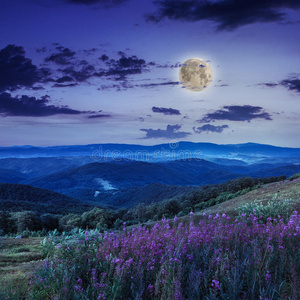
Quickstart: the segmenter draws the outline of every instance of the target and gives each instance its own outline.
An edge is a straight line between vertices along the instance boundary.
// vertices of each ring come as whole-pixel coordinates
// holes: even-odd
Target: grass
[[[42,266],[45,257],[42,253],[41,238],[25,238],[21,239],[9,238],[0,238],[0,284],[1,286],[0,290],[5,288],[9,293],[11,297],[6,299],[13,299],[20,300],[26,294],[28,285],[27,277],[36,272],[36,270]]]
[[[296,180],[292,181],[287,180],[285,181],[267,184],[246,194],[227,201],[223,203],[213,206],[196,213],[202,215],[204,211],[207,214],[214,214],[218,213],[221,214],[225,213],[228,215],[235,216],[238,214],[237,210],[246,204],[252,203],[255,201],[264,205],[265,205],[276,196],[276,201],[282,201],[287,199],[291,199],[290,208],[291,213],[293,210],[300,211],[300,180]]]

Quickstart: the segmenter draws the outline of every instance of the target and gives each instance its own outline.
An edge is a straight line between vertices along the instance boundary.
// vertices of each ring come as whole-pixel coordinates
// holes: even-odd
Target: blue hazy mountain
[[[284,175],[288,177],[300,171],[300,149],[279,147],[251,143],[232,145],[220,145],[209,143],[201,143],[182,142],[178,143],[149,146],[118,144],[42,147],[23,146],[13,147],[0,147],[0,183],[21,183],[44,189],[50,190],[79,200],[98,202],[108,206],[111,205],[116,206],[131,203],[158,201],[167,194],[171,196],[184,192],[186,188],[221,183],[244,176],[258,178]]]
[[[2,169],[1,167],[0,172],[0,182],[3,183],[19,183],[29,178],[28,177],[26,174],[12,169]]]
[[[152,162],[164,161],[191,158],[200,158],[205,159],[212,158],[240,160],[249,163],[255,163],[267,160],[271,163],[276,162],[276,158],[283,160],[287,163],[295,163],[300,161],[300,148],[295,148],[279,147],[254,143],[236,144],[221,145],[209,143],[178,142],[180,143],[160,144],[161,145],[148,146],[124,144],[101,144],[81,145],[63,146],[41,147],[26,146],[0,147],[0,158],[18,158],[41,157],[81,157],[79,156],[93,157],[94,161],[100,162],[113,158],[117,160],[122,158],[126,158],[130,160],[138,160]]]
[[[259,178],[263,177],[287,175],[287,177],[300,172],[300,165],[293,165],[255,164],[247,166],[230,166],[217,164],[203,160],[195,159],[186,161],[181,160],[166,162],[154,163],[131,161],[126,161],[103,163],[93,163],[44,176],[28,179],[22,182],[35,186],[48,189],[74,197],[87,200],[91,200],[100,193],[110,193],[111,195],[122,189],[134,186],[144,186],[155,183],[158,184],[182,186],[195,186],[220,183],[233,179],[246,176]]]
[[[52,173],[56,173],[64,170],[73,168],[81,166],[90,163],[94,162],[94,160],[91,156],[87,157],[79,157],[81,156],[70,157],[44,157],[22,158],[6,158],[0,159],[0,182],[11,182],[1,180],[1,178],[5,178],[5,170],[1,174],[1,169],[4,169],[19,172],[18,177],[26,177],[22,179],[48,175]],[[19,179],[16,183],[21,181]],[[17,172],[16,175],[17,178]]]

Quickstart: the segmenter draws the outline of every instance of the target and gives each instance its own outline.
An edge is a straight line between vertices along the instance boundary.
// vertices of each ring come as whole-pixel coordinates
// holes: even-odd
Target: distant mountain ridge
[[[93,157],[94,161],[100,162],[113,158],[116,160],[124,158],[131,160],[138,160],[152,162],[175,160],[182,158],[206,158],[234,159],[241,160],[250,163],[257,162],[272,158],[284,158],[287,163],[291,163],[300,162],[300,148],[279,147],[270,145],[252,143],[236,144],[226,144],[222,145],[210,143],[176,142],[172,142],[169,144],[161,144],[152,146],[148,146],[129,144],[100,144],[80,145],[62,146],[40,147],[26,146],[0,147],[0,158],[18,158],[41,157],[57,157],[62,156],[67,157],[86,156]]]

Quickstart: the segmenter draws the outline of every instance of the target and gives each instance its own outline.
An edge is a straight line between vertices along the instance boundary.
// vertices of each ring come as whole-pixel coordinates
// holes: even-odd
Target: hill
[[[125,188],[117,191],[113,193],[109,192],[103,192],[98,194],[95,198],[95,202],[103,206],[107,206],[113,208],[126,208],[133,207],[140,204],[149,204],[156,203],[160,202],[164,200],[183,195],[188,192],[199,189],[198,187],[184,186],[166,185],[158,183],[154,183],[144,186],[137,186]]]
[[[0,169],[0,182],[5,183],[19,183],[29,178],[28,177],[25,173],[24,175],[24,173],[9,169]]]
[[[23,179],[49,175],[50,174],[60,172],[64,170],[73,168],[78,167],[84,165],[88,163],[94,162],[93,158],[89,156],[90,157],[46,157],[24,158],[6,158],[0,159],[0,169],[4,169],[19,172],[23,178]],[[5,178],[5,172],[3,172],[3,178]],[[15,183],[10,181],[6,182]],[[7,181],[10,178],[6,178]]]
[[[239,196],[220,204],[215,205],[209,208],[203,210],[199,213],[201,214],[204,212],[207,214],[214,214],[218,213],[221,214],[225,213],[231,215],[236,215],[237,213],[236,209],[243,206],[243,205],[255,202],[265,205],[271,200],[280,201],[290,199],[291,212],[295,210],[299,212],[300,210],[300,179],[296,179],[292,181],[288,180],[272,183],[264,185],[257,189],[251,191],[243,195]]]
[[[1,210],[5,209],[5,210],[13,212],[25,210],[33,211],[39,214],[51,213],[54,214],[65,214],[73,212],[79,213],[88,210],[93,207],[88,204],[84,203],[77,199],[48,190],[35,187],[29,185],[0,183],[0,204]]]
[[[184,162],[180,161],[164,163],[151,163],[134,161],[118,163],[114,162],[108,163],[95,163],[53,174],[43,177],[30,179],[24,182],[24,183],[39,187],[53,190],[68,195],[91,200],[94,196],[95,192],[111,192],[133,186],[143,186],[154,183],[169,185],[187,186],[192,185],[200,185],[223,182],[230,179],[241,177],[241,174],[235,174],[226,170],[226,166],[222,166],[201,160],[203,161]]]
[[[116,203],[122,201],[115,198],[121,199],[122,191],[124,198],[128,198],[130,191],[126,188],[133,187],[140,187],[155,183],[174,186],[196,186],[222,183],[234,179],[246,176],[254,178],[259,178],[266,174],[269,176],[279,176],[283,175],[290,176],[295,173],[300,172],[300,165],[284,166],[280,165],[260,164],[256,164],[247,166],[225,165],[218,164],[200,159],[190,159],[156,163],[152,163],[137,161],[124,161],[126,160],[97,163],[92,163],[48,175],[26,180],[22,183],[52,190],[73,197],[90,201],[94,200],[95,196],[101,194],[106,203],[108,198],[112,197]],[[136,193],[136,189],[131,189],[133,198],[137,199]],[[140,202],[144,201],[141,194]],[[118,190],[118,196],[115,195]]]

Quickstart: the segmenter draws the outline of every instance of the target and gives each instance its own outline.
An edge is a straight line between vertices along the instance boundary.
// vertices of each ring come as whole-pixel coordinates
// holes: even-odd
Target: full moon
[[[201,91],[207,88],[210,84],[212,80],[213,76],[212,70],[209,64],[205,61],[201,59],[197,58],[191,58],[184,62],[180,69],[179,74],[179,79],[183,86],[187,89],[191,91]]]

